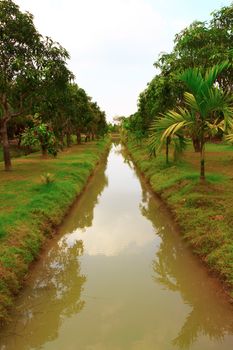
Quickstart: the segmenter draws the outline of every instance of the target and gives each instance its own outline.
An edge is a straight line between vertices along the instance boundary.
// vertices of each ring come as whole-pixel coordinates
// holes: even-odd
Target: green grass
[[[108,140],[97,141],[70,148],[59,154],[58,158],[54,159],[42,159],[40,154],[33,154],[13,160],[13,171],[9,172],[3,171],[3,163],[0,163],[0,321],[6,319],[8,306],[12,304],[13,297],[18,291],[21,285],[22,280],[31,262],[36,258],[45,239],[54,232],[54,228],[61,223],[70,206],[83,189],[89,177],[100,158],[106,150],[109,142]],[[41,175],[49,173],[53,175],[54,181],[46,184],[41,180]]]
[[[206,152],[233,152],[233,145],[230,144],[226,142],[218,142],[214,143],[212,142],[208,142],[205,144],[205,148]],[[192,150],[193,148],[192,143],[190,140],[187,144],[187,148],[188,150]]]
[[[127,146],[136,165],[149,181],[153,190],[160,195],[167,204],[179,225],[181,233],[186,241],[189,243],[195,253],[199,255],[204,262],[213,270],[228,287],[229,295],[233,296],[233,208],[232,204],[233,192],[233,162],[231,161],[233,156],[233,147],[225,144],[207,144],[206,150],[207,166],[207,174],[205,183],[200,183],[199,178],[199,155],[194,153],[189,146],[182,160],[175,162],[171,161],[169,165],[165,165],[165,158],[162,153],[155,158],[149,158],[146,147],[142,145],[139,148],[132,140],[127,142]]]
[[[206,143],[206,151],[209,152],[228,152],[228,151],[232,152],[233,150],[233,145],[232,145],[228,143]]]

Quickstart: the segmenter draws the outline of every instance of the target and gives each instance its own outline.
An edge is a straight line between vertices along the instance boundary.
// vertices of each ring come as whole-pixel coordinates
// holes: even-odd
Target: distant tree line
[[[33,17],[29,12],[23,13],[12,0],[0,0],[0,137],[3,150],[5,169],[11,170],[11,161],[9,143],[9,138],[17,139],[19,146],[22,142],[27,145],[39,144],[43,153],[49,152],[55,155],[66,139],[66,143],[69,147],[71,140],[71,135],[77,135],[77,143],[81,143],[81,133],[86,134],[86,140],[105,134],[107,126],[105,114],[86,92],[74,82],[74,74],[67,68],[68,52],[60,44],[47,37],[43,37],[37,30],[33,22]]]

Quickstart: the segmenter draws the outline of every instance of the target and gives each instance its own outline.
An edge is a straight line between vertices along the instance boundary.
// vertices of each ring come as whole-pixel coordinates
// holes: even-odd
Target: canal
[[[72,208],[55,238],[49,241],[40,258],[33,267],[24,289],[18,297],[16,305],[11,315],[11,322],[0,332],[0,350],[8,350],[153,350],[189,349],[194,350],[228,350],[233,348],[233,310],[216,279],[210,275],[182,240],[169,213],[160,201],[152,193],[143,179],[137,173],[132,163],[121,145],[113,144],[107,159],[99,166],[83,194]]]

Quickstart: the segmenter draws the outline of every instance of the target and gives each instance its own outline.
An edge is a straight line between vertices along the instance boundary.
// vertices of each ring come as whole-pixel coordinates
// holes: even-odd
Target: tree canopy
[[[32,120],[31,116],[38,114],[43,125],[48,125],[58,140],[63,144],[65,134],[69,144],[70,134],[76,134],[80,143],[80,132],[91,134],[93,139],[96,135],[103,135],[106,130],[105,114],[99,107],[86,93],[83,89],[74,82],[74,76],[67,66],[69,54],[60,44],[47,37],[43,37],[37,30],[33,22],[33,17],[29,12],[23,13],[18,6],[11,0],[0,0],[0,136],[2,143],[6,171],[11,169],[11,160],[9,148],[9,135],[21,138],[17,133],[19,129],[21,134],[27,126],[29,129],[28,120]],[[18,127],[20,117],[20,129]]]
[[[223,7],[219,10],[212,12],[210,22],[195,21],[179,33],[175,35],[174,42],[174,47],[171,53],[161,53],[154,65],[158,72],[148,84],[144,91],[141,92],[138,99],[138,109],[136,113],[129,118],[131,132],[134,132],[136,139],[138,136],[145,137],[148,135],[151,122],[162,114],[178,105],[182,107],[186,101],[184,100],[185,84],[179,78],[180,74],[187,69],[192,68],[197,68],[204,72],[214,66],[226,61],[230,62],[227,68],[218,75],[217,81],[219,86],[225,91],[233,92],[233,52],[232,48],[233,36],[233,4],[227,7]]]

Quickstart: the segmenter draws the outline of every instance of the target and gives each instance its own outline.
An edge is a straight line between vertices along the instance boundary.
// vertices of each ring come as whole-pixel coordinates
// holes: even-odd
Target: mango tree
[[[11,170],[11,162],[9,148],[9,144],[7,132],[7,125],[10,119],[21,114],[23,105],[23,101],[25,97],[23,85],[32,82],[37,77],[38,55],[41,49],[41,43],[40,36],[34,26],[32,14],[26,13],[22,13],[14,2],[10,0],[1,0],[0,3],[0,130],[3,147],[4,160],[5,164],[5,170]],[[17,86],[20,86],[19,91],[21,91],[16,104],[13,96]]]
[[[66,66],[66,60],[69,56],[66,50],[57,43],[48,38],[43,38],[37,31],[33,23],[33,16],[28,13],[22,13],[17,5],[12,0],[1,0],[0,3],[0,131],[3,147],[5,170],[11,170],[11,162],[7,129],[8,124],[11,119],[17,116],[39,113],[44,123],[46,123],[57,118],[60,112],[58,109],[64,87],[73,77],[73,76]]]
[[[43,122],[38,114],[35,115],[35,116],[31,118],[32,120],[33,126],[31,127],[27,127],[25,130],[22,135],[22,144],[29,147],[36,146],[40,146],[43,158],[44,157],[46,157],[48,153],[49,154],[55,156],[57,155],[59,147],[58,143],[52,128],[48,123]]]

